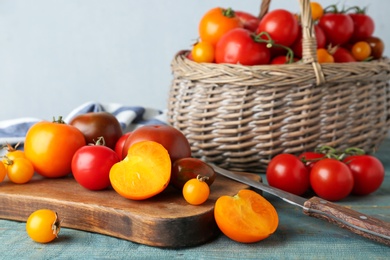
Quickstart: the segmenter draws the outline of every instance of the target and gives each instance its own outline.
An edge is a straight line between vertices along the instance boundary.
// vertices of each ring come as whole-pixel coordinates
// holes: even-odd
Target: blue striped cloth
[[[117,118],[121,125],[123,132],[129,132],[142,125],[161,124],[166,124],[166,111],[138,106],[129,106],[113,103],[104,104],[93,102],[88,102],[81,105],[70,112],[64,119],[65,123],[69,123],[71,119],[78,115],[90,112],[98,112],[103,111],[111,113]],[[0,144],[10,144],[23,143],[26,134],[29,128],[34,124],[43,120],[38,118],[19,118],[10,120],[0,121]]]

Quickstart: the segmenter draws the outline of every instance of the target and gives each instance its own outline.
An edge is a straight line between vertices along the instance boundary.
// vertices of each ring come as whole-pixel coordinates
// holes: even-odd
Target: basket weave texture
[[[298,154],[302,152],[312,150],[321,145],[328,145],[338,149],[349,147],[358,147],[373,153],[386,137],[390,128],[390,60],[386,58],[367,62],[318,64],[316,54],[315,38],[308,0],[300,0],[303,34],[303,60],[299,63],[280,65],[269,65],[247,66],[231,64],[197,63],[186,58],[188,51],[181,51],[174,58],[171,65],[173,76],[168,105],[168,122],[184,133],[192,146],[192,156],[231,170],[254,172],[263,172],[272,157],[280,153]],[[261,13],[268,9],[269,1],[263,1]]]

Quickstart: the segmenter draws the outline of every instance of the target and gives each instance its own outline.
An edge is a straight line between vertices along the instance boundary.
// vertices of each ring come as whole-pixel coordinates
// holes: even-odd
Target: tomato
[[[230,31],[223,35],[216,45],[215,60],[216,63],[225,63],[247,65],[253,65],[268,64],[270,60],[270,51],[265,42],[258,42],[253,38],[251,33],[247,29],[238,28]]]
[[[6,166],[2,163],[0,163],[0,183],[3,181],[7,173],[7,171]]]
[[[64,123],[61,118],[57,121],[53,122],[44,121],[34,124],[28,131],[26,135],[24,147],[26,158],[31,161],[36,172],[43,176],[52,178],[61,177],[71,173],[71,163],[73,155],[78,149],[86,144],[85,139],[81,131],[75,127]]]
[[[131,132],[126,132],[128,133],[123,134],[118,140],[115,146],[115,148],[114,150],[117,154],[120,160],[124,159],[123,154],[123,148],[125,143],[127,139],[131,134]]]
[[[211,9],[201,18],[199,25],[199,34],[201,41],[208,42],[215,46],[220,38],[227,32],[235,28],[243,28],[243,25],[239,18],[235,14],[235,13],[231,8],[225,9],[218,7]]]
[[[214,170],[211,166],[199,159],[195,158],[183,158],[177,160],[173,163],[171,177],[171,184],[178,189],[182,189],[185,183],[189,180],[195,178],[199,175],[208,178],[204,181],[210,186],[212,185],[216,177],[216,174]]]
[[[188,180],[183,187],[182,192],[184,198],[189,204],[194,205],[198,205],[202,204],[207,201],[208,198],[210,193],[210,189],[208,184],[203,180],[201,175],[198,175],[198,177],[193,179]]]
[[[290,64],[295,62],[299,60],[297,58],[293,58],[292,60],[287,56],[285,55],[281,55],[283,56],[277,56],[271,60],[270,64],[276,65],[283,64]]]
[[[297,20],[292,13],[286,10],[282,9],[277,9],[267,13],[261,20],[257,29],[256,33],[258,34],[262,32],[267,32],[270,36],[275,42],[277,44],[283,45],[288,47],[292,45],[296,39],[298,35],[299,28]]]
[[[302,28],[303,27],[299,26],[299,32],[296,41],[292,44],[291,48],[293,51],[295,56],[301,58],[302,56]],[[322,29],[317,24],[315,25],[314,26],[316,39],[317,45],[317,49],[320,48],[325,48],[326,46],[326,38],[324,33]]]
[[[182,132],[172,126],[168,125],[144,125],[134,130],[132,133],[127,139],[124,145],[123,154],[123,159],[127,155],[129,148],[134,144],[141,141],[154,141],[161,144],[168,151],[172,163],[181,158],[191,157],[191,148],[189,143],[187,139]]]
[[[348,42],[352,36],[354,28],[354,24],[352,19],[349,15],[342,13],[325,13],[320,19],[318,24],[323,30],[327,39],[327,43],[332,44],[332,46],[340,45],[344,44]]]
[[[327,49],[323,48],[319,48],[318,50],[317,48],[317,54],[318,62],[321,63],[334,63],[334,59],[332,55],[331,55]]]
[[[324,12],[323,8],[321,4],[317,2],[314,2],[310,1],[311,13],[313,22],[318,20],[323,16]]]
[[[80,185],[87,189],[92,190],[101,190],[105,189],[110,186],[110,182],[109,175],[111,167],[120,160],[116,152],[109,148],[105,146],[96,144],[98,145],[89,145],[82,147],[78,150],[76,152],[73,157],[71,167],[72,165],[72,172],[75,179]]]
[[[376,158],[372,156],[368,155],[355,155],[347,157],[344,161],[351,171],[353,176],[354,181],[354,185],[352,190],[352,194],[359,195],[367,195],[377,190],[381,185],[384,179],[385,173],[384,167],[382,163]]]
[[[351,39],[352,42],[355,42],[365,40],[366,38],[371,37],[375,29],[375,25],[373,19],[369,16],[364,13],[365,12],[362,12],[358,13],[353,13],[348,15],[353,19],[354,28],[353,33]]]
[[[115,116],[110,113],[106,112],[91,112],[89,113],[81,114],[73,118],[69,123],[71,125],[77,128],[82,132],[84,136],[87,144],[91,143],[95,143],[99,137],[103,136],[105,141],[105,145],[111,149],[115,149],[115,145],[117,141],[122,135],[122,131],[121,126],[119,122]]]
[[[235,11],[236,16],[240,19],[242,23],[244,28],[252,32],[256,32],[258,25],[260,21],[259,18],[249,13],[242,11]]]
[[[23,157],[19,157],[12,159],[13,160],[6,158],[6,160],[2,162],[6,165],[7,175],[10,181],[17,184],[24,184],[30,181],[32,178],[34,174],[34,168],[32,163],[27,159]]]
[[[310,173],[310,183],[313,190],[317,195],[324,199],[331,201],[337,201],[342,199],[346,197],[350,194],[352,190],[354,185],[354,181],[353,176],[350,170],[347,165],[342,162],[335,159],[326,158],[317,162],[313,167]]]
[[[211,63],[214,61],[215,57],[215,51],[214,47],[211,43],[205,42],[199,42],[195,44],[192,49],[192,57],[193,61],[200,63],[206,62],[207,63]]]
[[[7,151],[7,153],[5,155],[7,158],[12,160],[16,158],[21,157],[25,158],[25,154],[24,151],[15,149],[19,146],[19,142],[15,147],[10,146],[12,145],[7,144],[5,148]]]
[[[370,57],[371,53],[371,49],[370,44],[364,41],[359,41],[353,45],[351,51],[352,55],[356,60],[361,61],[367,60]]]
[[[334,61],[339,63],[348,62],[356,62],[356,60],[353,56],[350,51],[345,48],[341,47],[337,47],[337,48],[333,54]]]
[[[303,162],[297,157],[291,154],[280,154],[272,158],[267,167],[266,172],[266,178],[270,186],[272,186],[297,195],[302,195],[308,190],[309,186],[309,172]]]
[[[371,36],[364,40],[370,45],[371,49],[371,56],[375,59],[381,59],[384,51],[384,45],[383,41],[379,38],[374,36]]]
[[[309,172],[310,172],[315,163],[325,158],[325,154],[316,152],[312,152],[308,151],[309,152],[304,152],[298,156],[298,157],[306,166]]]
[[[60,231],[60,225],[61,221],[60,221],[56,212],[52,210],[48,209],[41,209],[33,212],[28,218],[26,224],[26,229],[27,233],[32,240],[39,243],[48,243],[54,240],[58,235]]]

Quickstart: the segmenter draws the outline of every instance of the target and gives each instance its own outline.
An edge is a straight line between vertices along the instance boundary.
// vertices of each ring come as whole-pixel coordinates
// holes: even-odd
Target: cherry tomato
[[[236,16],[240,19],[242,23],[244,28],[247,29],[252,32],[256,32],[258,25],[260,21],[257,17],[247,12],[241,11],[235,11]]]
[[[94,144],[99,137],[103,136],[105,141],[105,145],[111,149],[115,149],[116,142],[122,135],[122,129],[120,124],[118,120],[115,116],[110,113],[106,112],[91,112],[89,113],[81,114],[73,118],[69,123],[71,125],[79,129],[83,134],[85,138],[87,144]]]
[[[120,160],[116,152],[109,148],[105,146],[97,144],[98,145],[89,145],[82,147],[78,150],[76,152],[73,157],[71,166],[73,175],[77,182],[82,186],[90,190],[101,190],[105,189],[110,186],[110,182],[109,175],[111,167]]]
[[[184,199],[190,204],[193,205],[199,205],[204,203],[208,198],[210,193],[210,189],[208,184],[204,181],[200,175],[198,175],[198,177],[187,181],[183,187],[182,191]]]
[[[306,165],[306,166],[309,172],[310,172],[315,163],[325,158],[325,156],[323,153],[313,152],[307,151],[309,152],[304,152],[297,157]]]
[[[348,62],[356,62],[356,60],[353,56],[350,51],[345,48],[341,47],[337,47],[336,51],[333,54],[334,61],[339,63]]]
[[[235,14],[235,13],[231,8],[225,9],[218,7],[211,9],[201,18],[199,25],[199,34],[201,41],[208,42],[215,46],[220,38],[227,32],[235,28],[242,28],[243,25],[239,18]]]
[[[21,157],[16,158],[12,159],[14,160],[8,159],[7,158],[5,163],[4,161],[2,162],[6,164],[7,174],[7,175],[10,181],[17,184],[24,184],[30,181],[32,178],[34,174],[34,168],[31,162],[27,159],[22,157]]]
[[[367,195],[377,190],[381,185],[384,179],[385,173],[384,167],[382,163],[376,158],[372,156],[368,155],[355,155],[347,157],[344,161],[351,171],[353,176],[354,181],[354,185],[352,190],[352,194],[359,195]]]
[[[281,55],[283,56],[277,56],[272,59],[270,63],[271,64],[275,65],[284,64],[288,64],[293,63],[299,60],[297,58],[293,58],[291,62],[290,58],[286,55]]]
[[[52,210],[48,209],[40,209],[33,212],[28,218],[26,224],[26,229],[27,233],[32,240],[39,243],[48,243],[54,240],[58,235],[60,231],[60,221],[56,212]]]
[[[44,121],[34,124],[27,132],[24,146],[26,158],[31,161],[36,172],[43,176],[52,178],[61,177],[71,173],[71,163],[73,155],[78,149],[86,144],[85,139],[81,131],[75,127],[64,123],[61,118],[57,121],[53,122]]]
[[[9,144],[7,144],[5,148],[7,151],[7,153],[5,155],[7,158],[12,160],[16,158],[21,157],[25,158],[25,154],[24,151],[20,150],[17,150],[17,147],[20,145],[18,144],[17,143],[15,147],[13,147]]]
[[[354,181],[353,176],[350,170],[347,165],[340,161],[333,159],[326,158],[317,162],[313,167],[310,174],[310,183],[313,190],[317,195],[324,199],[331,201],[337,201],[342,199],[346,197],[350,194],[352,190],[354,185]]]
[[[365,41],[370,44],[371,50],[371,56],[375,59],[381,59],[384,51],[384,45],[383,41],[379,38],[374,36],[372,36],[365,39]]]
[[[266,177],[269,185],[289,192],[298,195],[302,195],[308,190],[309,186],[309,171],[301,160],[297,157],[291,154],[280,154],[272,158],[267,167],[266,172]]]
[[[370,44],[364,41],[361,41],[356,43],[352,46],[351,52],[353,57],[358,61],[362,61],[366,60],[370,57],[371,53],[371,49]]]
[[[0,163],[0,183],[3,181],[7,173],[6,166],[2,163]]]
[[[283,45],[288,47],[292,45],[296,39],[298,35],[299,28],[297,20],[292,13],[286,10],[282,9],[277,9],[267,13],[261,20],[257,29],[256,33],[258,34],[262,32],[267,32],[270,36],[275,42],[277,44]]]
[[[359,13],[352,13],[348,15],[353,19],[354,28],[353,33],[351,39],[352,42],[355,42],[365,40],[366,38],[371,37],[375,29],[375,25],[373,19],[369,16],[364,13],[364,11],[360,11]]]
[[[317,2],[314,2],[310,1],[311,13],[313,22],[318,20],[323,16],[324,12],[323,8],[321,4]]]
[[[223,35],[216,45],[215,60],[216,63],[227,63],[231,64],[252,65],[268,64],[270,60],[270,51],[265,42],[256,42],[252,35],[247,29],[238,28],[230,31]]]
[[[318,62],[321,63],[334,63],[334,59],[332,55],[329,53],[327,49],[323,48],[319,48],[318,50],[317,48],[317,54]]]
[[[181,158],[191,157],[191,148],[189,143],[187,139],[182,132],[172,126],[166,125],[144,125],[134,130],[130,136],[127,139],[124,145],[123,152],[123,159],[127,154],[129,149],[132,144],[142,141],[154,141],[161,144],[168,151],[172,163]]]
[[[319,21],[318,25],[322,28],[325,34],[328,44],[332,44],[332,46],[340,45],[344,44],[348,42],[352,36],[354,28],[354,24],[352,19],[349,15],[342,13],[334,13],[330,12],[323,15]]]
[[[204,181],[210,186],[212,185],[216,177],[216,174],[214,170],[211,166],[199,159],[195,158],[183,158],[177,160],[173,163],[170,182],[175,188],[182,189],[185,183],[189,180],[195,178],[199,175],[201,175],[208,178]]]
[[[299,32],[296,41],[292,44],[291,48],[293,51],[295,56],[301,58],[302,56],[302,28],[303,27],[299,26]],[[320,48],[325,48],[326,46],[326,38],[324,33],[322,29],[317,24],[315,25],[314,26],[315,32],[317,45],[317,49]]]
[[[215,51],[214,47],[211,43],[205,42],[198,42],[193,46],[192,53],[192,57],[193,61],[200,63],[204,63],[203,62],[207,63],[211,63],[214,61],[215,57]]]
[[[114,149],[118,156],[121,161],[123,158],[123,148],[125,143],[127,139],[131,134],[131,132],[126,132],[128,133],[123,134],[118,140],[115,146],[115,149]]]

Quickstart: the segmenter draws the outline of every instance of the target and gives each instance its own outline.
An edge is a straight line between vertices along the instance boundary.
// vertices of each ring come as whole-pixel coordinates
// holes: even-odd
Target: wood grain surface
[[[218,175],[211,188],[211,193],[207,202],[199,206],[189,205],[178,190],[170,186],[160,194],[150,199],[142,201],[134,201],[123,198],[112,189],[100,191],[91,191],[82,187],[71,177],[56,179],[48,179],[37,176],[28,184],[20,185],[14,184],[6,180],[0,184],[0,218],[25,222],[30,214],[37,209],[48,208],[56,211],[62,220],[62,227],[66,227],[81,230],[112,236],[138,243],[152,246],[173,248],[194,246],[208,242],[217,236],[220,232],[215,222],[213,214],[214,205],[217,198],[223,195],[234,195],[241,189],[249,188],[248,186],[228,179]],[[240,173],[256,180],[261,182],[261,176],[245,173]]]

